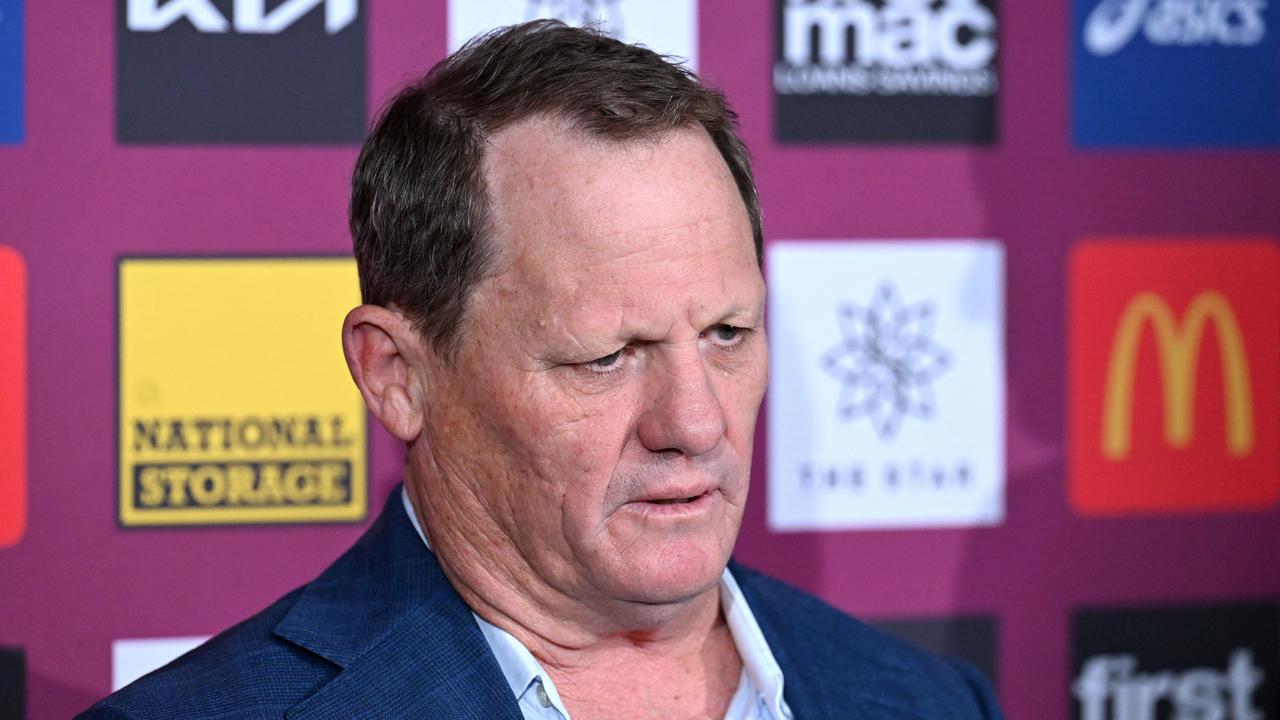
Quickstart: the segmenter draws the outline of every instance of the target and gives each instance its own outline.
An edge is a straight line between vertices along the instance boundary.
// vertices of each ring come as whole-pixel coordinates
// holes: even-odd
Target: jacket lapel
[[[834,720],[838,718],[861,718],[859,714],[847,711],[836,714],[833,710],[819,678],[814,673],[804,672],[807,668],[792,657],[792,652],[801,652],[799,660],[803,664],[802,647],[796,647],[796,642],[790,637],[789,624],[774,616],[772,605],[757,590],[754,573],[745,570],[731,559],[729,568],[740,588],[783,675],[783,696],[795,720]]]
[[[434,557],[423,545],[403,511],[397,486],[379,518],[362,539],[305,589],[287,616],[275,628],[276,635],[336,664],[342,671],[285,715],[289,718],[428,718],[521,719],[517,704],[470,611],[449,584]]]
[[[784,697],[796,720],[843,720],[847,718],[907,720],[920,718],[919,714],[894,699],[904,697],[909,700],[914,688],[910,676],[901,668],[876,656],[873,649],[861,648],[856,637],[833,638],[828,635],[835,628],[823,628],[809,622],[804,608],[795,606],[795,594],[780,595],[756,574],[731,561],[729,567],[740,587],[783,674]],[[830,652],[832,642],[840,647],[840,653]]]

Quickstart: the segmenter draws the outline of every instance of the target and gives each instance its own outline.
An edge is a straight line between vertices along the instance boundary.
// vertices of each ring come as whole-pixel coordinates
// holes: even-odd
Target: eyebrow
[[[663,331],[652,333],[636,330],[635,325],[624,321],[622,326],[595,334],[588,334],[588,342],[592,344],[600,343],[600,348],[587,349],[578,337],[571,334],[583,355],[599,352],[606,354],[617,347],[628,345],[662,342]],[[735,302],[717,313],[699,314],[703,318],[711,318],[700,330],[724,324],[731,325],[762,325],[765,318],[765,303],[763,298],[758,302]],[[561,346],[539,354],[542,359],[551,362],[561,362],[578,358],[579,352],[565,349]]]
[[[732,306],[726,311],[718,316],[719,319],[710,324],[725,324],[731,321],[739,321],[745,319],[755,323],[762,323],[764,319],[765,304],[763,300],[757,304],[736,304]]]

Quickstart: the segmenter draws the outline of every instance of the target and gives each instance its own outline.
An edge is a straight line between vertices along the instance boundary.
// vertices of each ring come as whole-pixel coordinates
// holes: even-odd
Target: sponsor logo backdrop
[[[26,688],[26,658],[23,648],[0,647],[0,717],[11,718],[22,718],[25,714]]]
[[[116,86],[117,136],[122,142],[151,143],[199,142],[212,143],[278,142],[283,143],[320,143],[359,142],[365,126],[366,21],[360,0],[292,0],[282,3],[248,0],[117,0],[116,43]]]
[[[989,144],[995,138],[999,24],[995,0],[776,0],[774,83],[777,139],[786,142],[867,141]]]
[[[188,637],[127,639],[116,640],[111,643],[111,690],[117,690],[186,653],[202,643],[209,638],[205,636]]]
[[[1280,147],[1280,40],[1280,5],[1273,0],[1072,0],[1073,123],[1076,142],[1087,147],[1209,146],[1226,147]]]
[[[26,366],[27,344],[26,311],[27,305],[26,272],[22,257],[12,248],[0,246],[0,387],[5,388],[0,404],[0,549],[16,544],[24,535],[27,512],[27,466],[26,449],[27,427]]]
[[[1075,248],[1070,267],[1070,486],[1073,503],[1083,513],[1164,512],[1272,508],[1280,498],[1280,418],[1275,401],[1280,391],[1280,246],[1265,240],[1150,238],[1094,238]]]
[[[359,520],[365,515],[365,409],[333,337],[348,309],[360,303],[353,260],[333,258],[185,259],[132,258],[119,265],[119,519],[126,526]]]
[[[489,0],[485,2],[473,2],[466,0],[448,0],[448,29],[449,47],[454,50],[473,37],[501,26],[542,18],[559,20],[571,25],[597,27],[629,42],[642,44],[660,53],[682,59],[692,67],[697,68],[698,10],[697,0]]]
[[[23,139],[25,102],[24,91],[24,39],[23,0],[0,0],[0,145],[18,143]]]
[[[1147,718],[1219,717],[1233,720],[1274,718],[1280,710],[1277,675],[1280,671],[1280,604],[1234,604],[1208,606],[1088,609],[1077,612],[1072,620],[1075,674],[1072,686],[1073,716],[1088,720],[1133,720]]]
[[[1241,633],[1225,645],[1192,619],[1160,626],[1170,644],[1146,646],[1103,627],[1076,657],[1078,612],[1280,603],[1275,456],[1275,253],[1279,235],[1274,0],[1016,3],[981,0],[475,0],[118,0],[108,3],[0,1],[0,243],[17,254],[0,253],[0,374],[23,356],[24,370],[0,383],[0,647],[23,649],[23,681],[0,669],[0,694],[20,686],[26,718],[67,718],[181,645],[159,641],[208,637],[314,577],[366,527],[401,476],[398,443],[366,420],[338,355],[339,320],[356,298],[345,219],[350,172],[371,113],[465,37],[501,23],[548,16],[598,24],[694,62],[733,101],[755,159],[766,224],[774,376],[762,421],[737,557],[867,619],[927,619],[951,629],[940,635],[889,628],[927,647],[967,657],[993,676],[1010,718],[1087,718],[1075,689],[1090,658],[1105,657],[1106,712],[1137,688],[1186,693],[1234,713],[1230,690],[1265,672],[1243,713],[1273,717],[1273,662]],[[1107,369],[1125,309],[1144,292],[1156,297],[1132,310],[1133,382],[1127,461],[1102,455]],[[1143,16],[1123,47],[1080,63],[1086,18],[1103,4],[1113,17]],[[1247,373],[1253,432],[1248,457],[1233,455],[1232,396]],[[1273,621],[1241,609],[1239,622],[1274,640]],[[1187,347],[1196,316],[1204,320],[1197,353]],[[349,485],[322,469],[351,466]]]
[[[997,671],[997,620],[988,616],[962,616],[949,618],[918,618],[881,620],[874,622],[877,627],[926,651],[943,656],[963,659],[993,681],[999,677]]]
[[[825,243],[780,241],[772,244],[768,255],[772,364],[768,409],[769,523],[774,530],[788,530],[997,524],[1004,515],[1003,249],[993,241]]]

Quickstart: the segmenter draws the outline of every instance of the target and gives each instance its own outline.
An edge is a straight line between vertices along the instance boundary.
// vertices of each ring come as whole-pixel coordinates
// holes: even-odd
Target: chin
[[[643,552],[636,548],[624,555],[615,575],[620,586],[618,596],[627,598],[634,602],[653,604],[669,604],[687,601],[717,586],[728,561],[729,553],[714,545],[678,542],[652,552]]]

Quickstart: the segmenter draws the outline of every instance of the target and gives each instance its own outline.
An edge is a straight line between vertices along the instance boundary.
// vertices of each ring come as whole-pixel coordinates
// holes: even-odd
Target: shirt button
[[[539,701],[543,707],[551,707],[552,703],[542,683],[538,682],[536,686],[536,690]]]

